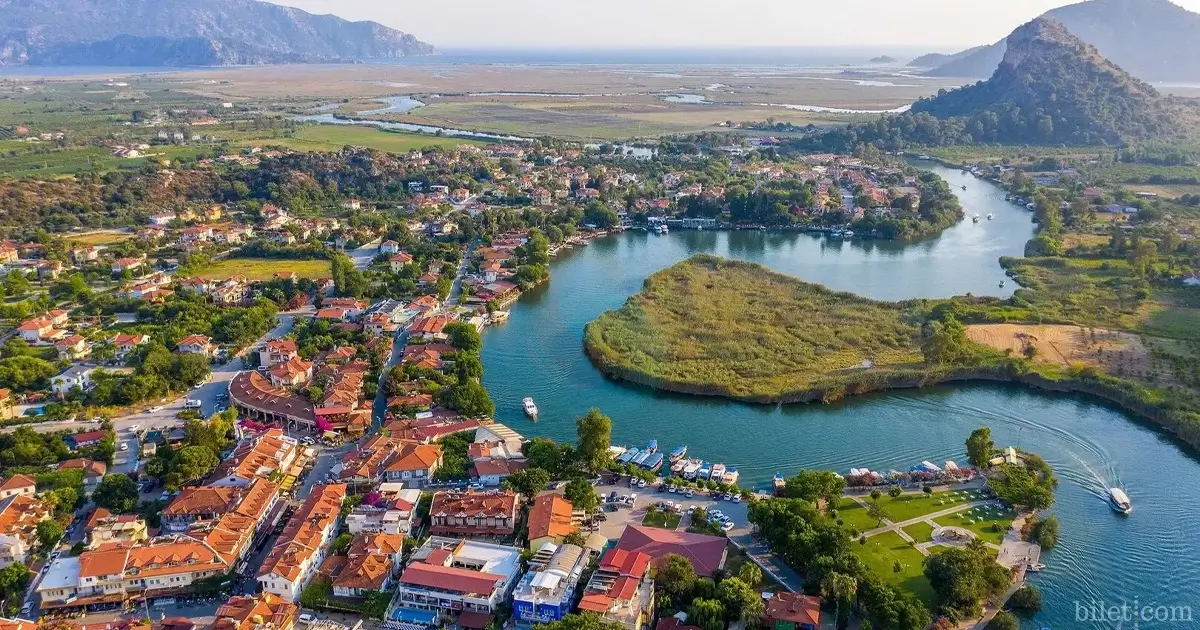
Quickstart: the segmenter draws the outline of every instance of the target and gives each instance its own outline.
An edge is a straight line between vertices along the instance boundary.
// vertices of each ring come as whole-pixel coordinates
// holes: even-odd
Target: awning
[[[457,621],[458,626],[475,630],[485,630],[494,617],[486,613],[470,611],[466,611],[461,613]]]

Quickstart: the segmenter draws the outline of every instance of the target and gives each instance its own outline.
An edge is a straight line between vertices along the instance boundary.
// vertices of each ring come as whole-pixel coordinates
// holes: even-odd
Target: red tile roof
[[[599,565],[600,568],[614,571],[624,576],[630,576],[636,578],[640,578],[644,576],[652,560],[648,554],[635,551],[631,552],[620,548],[615,548],[609,550],[602,558]]]
[[[820,600],[816,597],[781,591],[775,594],[767,603],[764,615],[768,620],[789,622],[797,624],[810,624],[815,628],[820,628]]]
[[[726,538],[683,532],[672,531],[638,525],[631,525],[625,530],[615,548],[621,550],[643,552],[658,562],[671,553],[690,559],[698,576],[710,576],[725,563]]]
[[[497,584],[505,579],[504,576],[460,568],[448,567],[417,562],[410,565],[404,572],[401,578],[403,583],[430,588],[436,588],[466,594],[490,595]]]

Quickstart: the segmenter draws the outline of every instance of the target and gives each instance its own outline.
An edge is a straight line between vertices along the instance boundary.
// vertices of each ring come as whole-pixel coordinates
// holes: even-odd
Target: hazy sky
[[[1016,26],[1052,8],[1073,2],[1069,0],[601,0],[294,0],[270,0],[316,13],[332,13],[351,20],[374,20],[415,35],[422,40],[444,48],[542,48],[549,47],[614,48],[770,46],[846,46],[870,49],[889,46],[944,49],[995,42],[1008,34]],[[1173,0],[1187,9],[1200,12],[1200,0]]]

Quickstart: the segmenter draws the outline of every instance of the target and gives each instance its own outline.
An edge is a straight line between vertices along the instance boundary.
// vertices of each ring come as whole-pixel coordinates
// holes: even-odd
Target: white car
[[[695,496],[695,491],[692,489],[688,489],[685,495],[687,498],[691,498]]]
[[[302,623],[307,624],[311,624],[317,620],[313,615],[306,613],[302,613],[296,618]]]
[[[134,433],[139,432],[141,428],[139,424],[134,424],[129,427],[129,431]]]
[[[739,495],[735,494],[732,499],[733,504],[734,503],[740,503],[742,500],[741,495]]]
[[[637,487],[640,488],[644,488],[647,486],[647,482],[643,479],[642,480],[638,480]]]
[[[149,409],[149,412],[155,413],[160,411],[165,407],[161,406],[156,406]]]
[[[721,529],[726,532],[730,531],[735,527],[734,523],[730,521],[727,521],[722,524]]]
[[[119,450],[122,451],[128,451],[129,447],[128,443],[121,443]]]

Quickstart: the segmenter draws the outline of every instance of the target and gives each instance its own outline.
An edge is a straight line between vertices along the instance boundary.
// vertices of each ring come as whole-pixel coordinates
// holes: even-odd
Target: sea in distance
[[[761,263],[779,272],[875,298],[892,300],[962,294],[1007,295],[1014,289],[996,262],[1001,255],[1019,256],[1033,229],[1028,212],[1003,200],[1003,190],[959,172],[922,163],[949,181],[968,213],[994,216],[977,224],[966,220],[935,238],[907,244],[837,239],[805,233],[760,231],[702,232],[676,230],[662,237],[637,230],[604,238],[566,252],[552,262],[550,283],[529,292],[511,307],[509,323],[484,331],[485,383],[496,402],[498,419],[526,435],[573,441],[576,418],[595,406],[614,419],[613,443],[640,447],[653,438],[666,450],[686,443],[692,456],[738,468],[743,487],[763,487],[777,471],[789,476],[802,468],[833,469],[845,475],[851,467],[904,470],[922,461],[965,460],[963,441],[974,427],[989,425],[998,445],[1018,445],[1043,455],[1061,477],[1054,512],[1061,520],[1061,544],[1043,558],[1047,568],[1030,579],[1044,595],[1045,610],[1022,624],[1026,628],[1117,628],[1109,622],[1076,621],[1076,607],[1098,602],[1200,607],[1200,485],[1200,462],[1159,431],[1110,406],[1082,397],[1042,393],[1012,386],[972,385],[872,394],[833,404],[767,406],[659,392],[606,379],[582,353],[583,326],[602,312],[620,306],[653,273],[699,252]],[[1113,485],[1125,488],[1136,505],[1132,516],[1116,516],[1105,503],[1104,492]],[[533,396],[541,412],[536,423],[522,416],[521,398]],[[1184,628],[1184,623],[1152,622],[1143,628]]]

